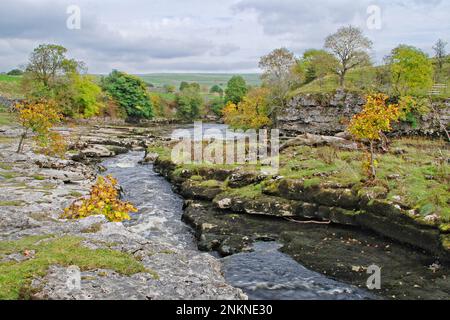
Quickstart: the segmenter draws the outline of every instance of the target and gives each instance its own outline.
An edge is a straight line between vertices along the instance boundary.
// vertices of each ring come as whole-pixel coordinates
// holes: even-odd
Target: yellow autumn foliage
[[[105,177],[98,177],[96,184],[92,188],[88,197],[77,200],[69,207],[65,209],[62,218],[71,219],[79,219],[94,215],[104,215],[110,222],[120,222],[124,220],[130,220],[129,213],[138,211],[131,203],[122,201],[119,198],[119,194],[117,188],[117,180],[109,175]]]
[[[234,128],[245,129],[258,129],[273,124],[269,116],[269,108],[267,96],[268,96],[268,89],[264,88],[255,88],[246,95],[240,103],[236,104],[229,102],[222,111],[225,123]]]
[[[381,133],[391,131],[391,125],[392,121],[397,121],[400,115],[398,105],[392,104],[386,105],[386,103],[388,96],[384,94],[376,94],[367,96],[367,101],[361,113],[354,116],[350,122],[347,130],[355,137],[359,139],[367,139],[370,141],[379,140],[381,137]]]
[[[21,138],[17,152],[21,152],[22,150],[24,141],[30,131],[35,134],[33,138],[41,148],[41,152],[50,155],[56,155],[63,156],[66,150],[66,143],[63,137],[58,133],[51,131],[52,127],[64,118],[53,101],[41,101],[37,102],[24,103],[16,105],[18,112],[18,119],[20,124],[25,128]]]
[[[398,120],[401,114],[398,105],[392,104],[386,105],[386,101],[388,100],[388,96],[383,94],[376,94],[367,96],[367,101],[361,113],[358,114],[353,117],[347,129],[355,138],[363,140],[365,139],[369,141],[370,146],[368,158],[363,163],[363,170],[368,173],[368,177],[375,178],[376,172],[377,162],[375,158],[375,153],[374,142],[381,139],[382,132],[387,132],[392,130],[391,123]]]

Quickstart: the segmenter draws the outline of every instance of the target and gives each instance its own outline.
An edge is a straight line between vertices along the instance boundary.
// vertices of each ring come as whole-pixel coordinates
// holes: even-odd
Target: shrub
[[[139,211],[130,203],[119,200],[119,196],[117,188],[117,180],[111,176],[99,177],[96,183],[92,188],[88,197],[74,202],[70,207],[66,208],[61,218],[74,219],[79,219],[94,215],[104,215],[110,221],[115,222],[119,222],[130,219],[129,213]]]
[[[400,112],[397,105],[392,105],[385,106],[389,96],[382,94],[375,94],[367,97],[367,101],[361,113],[354,116],[349,125],[348,130],[356,139],[367,139],[370,144],[370,154],[368,160],[364,162],[363,168],[368,169],[368,174],[371,178],[375,178],[376,173],[375,169],[377,165],[374,154],[374,142],[381,139],[382,132],[391,131],[391,121],[397,121],[400,116]]]
[[[58,111],[55,103],[50,101],[48,102],[43,101],[41,102],[37,102],[20,104],[16,106],[19,116],[18,116],[20,124],[24,127],[24,131],[21,136],[20,142],[17,151],[18,153],[22,151],[24,142],[30,130],[35,134],[34,140],[35,139],[41,147],[47,146],[49,142],[51,142],[55,135],[51,133],[50,129],[63,118],[62,116]]]

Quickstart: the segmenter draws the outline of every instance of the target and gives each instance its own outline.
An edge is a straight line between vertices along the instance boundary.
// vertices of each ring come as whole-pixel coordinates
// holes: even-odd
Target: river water
[[[274,242],[261,242],[254,244],[254,252],[238,254],[222,259],[225,278],[232,285],[240,288],[252,299],[258,300],[271,299],[279,300],[284,299],[322,299],[331,300],[354,299],[369,299],[373,297],[367,292],[349,285],[332,280],[320,274],[307,269],[288,256],[278,250],[280,245]],[[124,198],[132,202],[139,210],[138,214],[133,214],[132,220],[125,222],[132,231],[144,236],[150,240],[154,238],[181,248],[196,249],[196,241],[192,230],[181,221],[183,199],[173,192],[170,184],[162,177],[153,171],[152,165],[139,165],[138,161],[142,159],[143,153],[133,152],[104,160],[103,164],[107,169],[106,174],[111,174],[117,178],[124,191]]]

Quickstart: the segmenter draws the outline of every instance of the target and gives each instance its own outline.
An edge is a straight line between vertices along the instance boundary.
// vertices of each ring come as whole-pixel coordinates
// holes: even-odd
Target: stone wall
[[[305,133],[309,133],[327,135],[333,135],[339,132],[345,131],[348,122],[354,114],[360,112],[365,102],[364,97],[358,94],[339,91],[332,94],[306,94],[295,96],[290,100],[286,109],[282,111],[279,117],[279,127],[285,135],[292,136]],[[421,135],[440,135],[444,134],[442,127],[448,128],[450,123],[450,100],[448,100],[433,103],[433,112],[420,118],[418,126],[414,128],[408,123],[399,123],[394,126],[394,132],[398,134]]]

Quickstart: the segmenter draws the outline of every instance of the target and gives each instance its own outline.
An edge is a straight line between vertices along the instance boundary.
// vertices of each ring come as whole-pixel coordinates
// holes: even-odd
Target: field
[[[154,74],[149,74],[137,75],[148,83],[153,85],[157,87],[162,87],[165,85],[174,85],[178,88],[182,81],[189,82],[197,82],[201,86],[210,88],[212,86],[216,84],[224,88],[229,80],[234,74],[198,73],[156,73]],[[246,81],[249,85],[256,86],[261,83],[259,74],[240,74]]]
[[[2,74],[0,74],[0,95],[10,98],[17,98],[21,97],[20,89],[20,85],[21,77],[19,76],[10,76]]]

